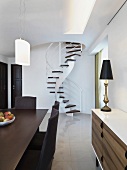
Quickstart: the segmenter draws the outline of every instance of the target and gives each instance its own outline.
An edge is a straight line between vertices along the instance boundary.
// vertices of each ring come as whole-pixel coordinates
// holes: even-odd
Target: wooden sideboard
[[[103,112],[99,110],[101,109],[93,109],[92,112],[92,142],[93,148],[97,157],[97,159],[101,166],[104,170],[127,170],[127,113],[124,112],[120,110],[114,109],[110,112]]]

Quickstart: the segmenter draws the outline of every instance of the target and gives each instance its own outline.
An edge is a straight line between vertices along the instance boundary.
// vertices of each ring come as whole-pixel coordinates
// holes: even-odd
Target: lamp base
[[[101,107],[101,111],[110,112],[111,111],[111,107],[110,109],[106,104],[102,109]]]

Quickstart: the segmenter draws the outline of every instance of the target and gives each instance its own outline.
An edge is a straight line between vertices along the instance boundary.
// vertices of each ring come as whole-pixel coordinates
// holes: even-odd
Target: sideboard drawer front
[[[97,135],[96,135],[94,131],[93,132],[93,138],[96,142],[101,153],[102,153],[102,140],[99,139]]]
[[[118,157],[114,152],[106,140],[104,136],[103,141],[103,155],[105,159],[105,154],[109,156],[108,157],[111,161],[112,162],[114,163],[115,167],[117,167],[118,170],[124,170],[125,169],[121,162],[120,161]]]
[[[92,112],[92,122],[94,122],[97,128],[101,133],[102,131],[103,122],[98,118],[94,112]]]
[[[104,138],[105,139],[112,150],[118,158],[119,160],[120,163],[121,161],[122,166],[125,167],[127,166],[127,160],[125,156],[125,154],[127,150],[126,146],[124,144],[111,130],[104,124],[103,130],[103,134]]]
[[[105,161],[106,161],[108,166],[110,170],[119,170],[119,169],[116,168],[118,167],[116,167],[114,162],[111,160],[110,156],[106,150],[106,148],[104,148],[103,157],[103,163],[105,159]],[[120,169],[120,170],[121,170],[123,169]]]
[[[110,165],[105,161],[107,160],[103,159],[103,170],[113,170],[111,169],[110,169],[108,165]]]
[[[92,132],[94,132],[97,138],[98,141],[99,139],[99,142],[102,146],[102,137],[101,136],[102,132],[99,131],[94,122],[92,125]]]
[[[94,131],[92,131],[92,144],[94,148],[97,155],[98,155],[98,159],[99,159],[101,163],[102,161],[102,144],[98,139]]]

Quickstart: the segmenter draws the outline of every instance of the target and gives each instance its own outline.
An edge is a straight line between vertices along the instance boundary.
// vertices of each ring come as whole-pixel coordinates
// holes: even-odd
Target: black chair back
[[[59,111],[59,107],[60,103],[57,101],[55,101],[54,105],[52,107],[51,116],[50,116],[51,118],[54,114],[53,109],[54,108]]]
[[[19,96],[21,97],[16,97],[15,100],[15,109],[36,109],[36,97],[28,96]]]
[[[53,106],[53,108],[57,109],[58,111],[59,109],[59,105],[61,104],[57,101],[56,100]]]
[[[53,116],[49,118],[47,130],[43,143],[43,144],[40,156],[39,162],[36,170],[49,170],[51,166],[53,157],[55,152],[56,139],[57,129],[57,125],[58,121],[59,111],[53,108],[52,110],[53,114]]]

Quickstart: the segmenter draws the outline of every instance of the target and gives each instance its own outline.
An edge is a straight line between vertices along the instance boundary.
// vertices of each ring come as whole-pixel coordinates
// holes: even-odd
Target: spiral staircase
[[[82,44],[74,42],[65,42],[61,43],[51,43],[48,48],[46,54],[46,70],[47,84],[47,88],[49,91],[49,93],[53,95],[54,93],[55,100],[59,101],[62,108],[63,107],[64,108],[63,111],[64,112],[68,115],[73,116],[73,113],[77,113],[81,111],[82,97],[82,89],[74,82],[67,78],[69,74],[70,74],[74,67],[76,60],[77,57],[81,57],[82,49]],[[54,63],[50,61],[50,58],[51,56],[55,58],[56,56],[58,63],[57,61],[57,65],[58,66],[53,66]],[[77,91],[77,95],[79,95],[79,102],[77,105],[77,102],[73,100],[74,96],[73,96]]]

